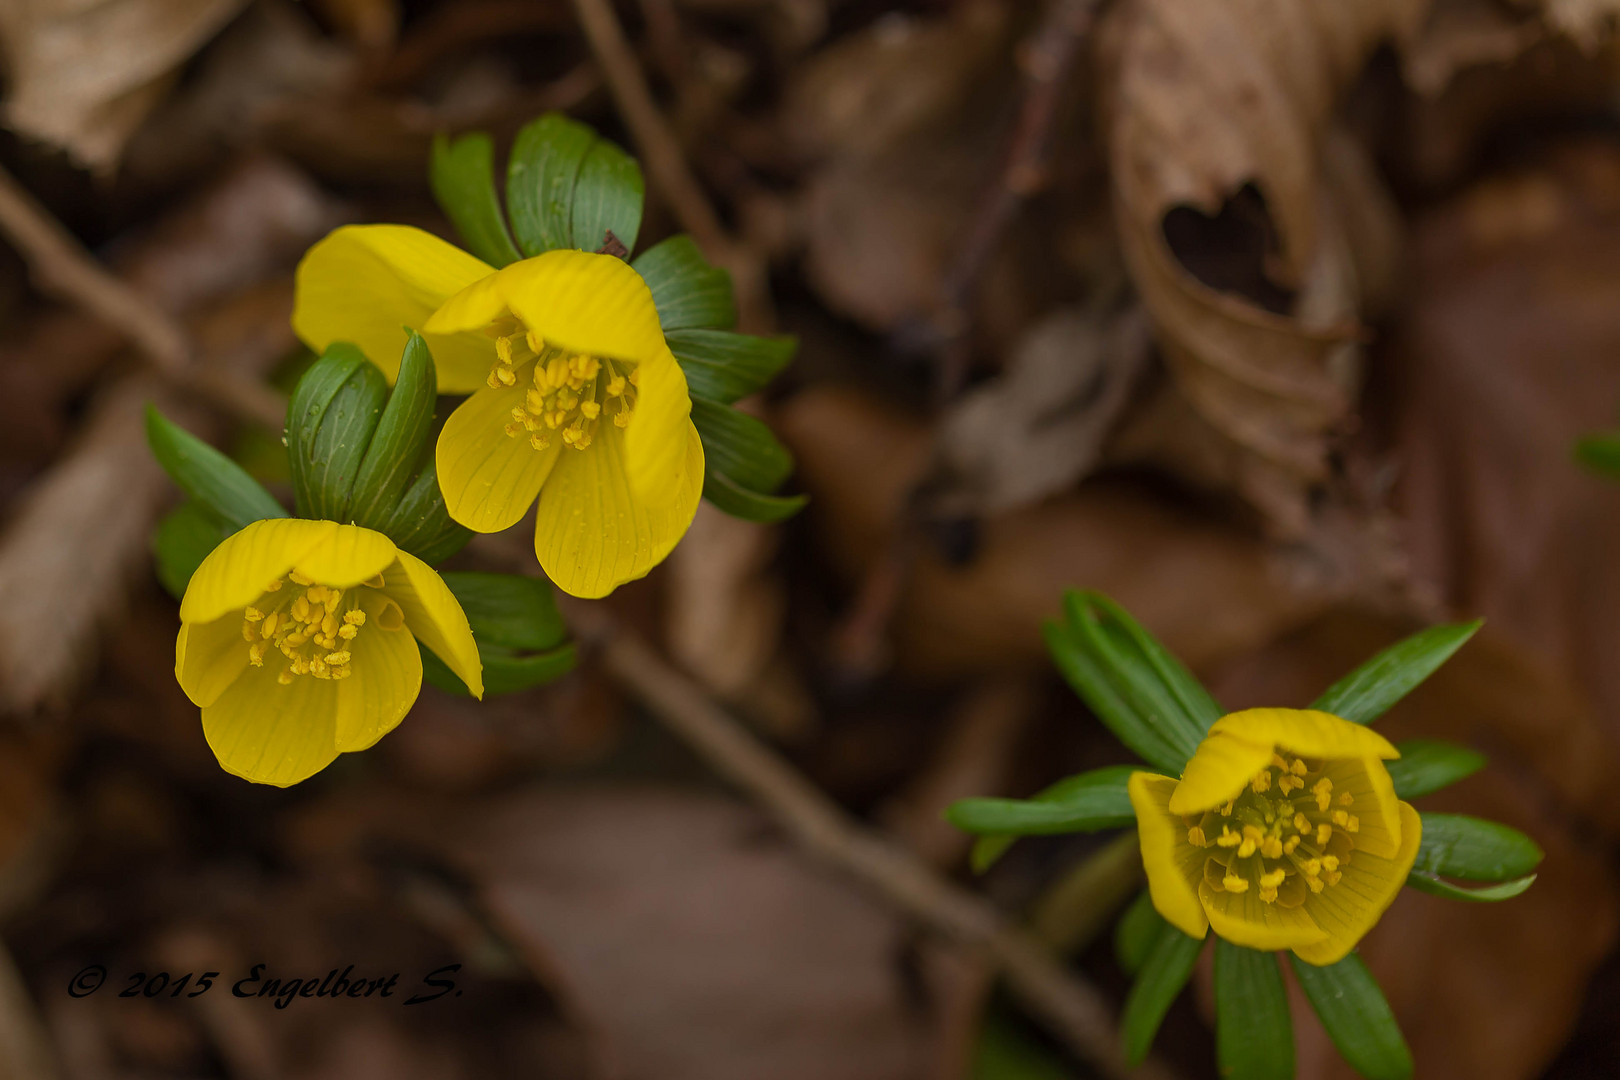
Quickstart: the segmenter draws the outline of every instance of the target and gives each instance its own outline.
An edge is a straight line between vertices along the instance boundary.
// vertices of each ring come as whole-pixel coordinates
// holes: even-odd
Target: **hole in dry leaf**
[[[1295,293],[1277,284],[1266,271],[1280,259],[1280,245],[1262,193],[1253,183],[1245,185],[1224,203],[1219,213],[1212,217],[1190,206],[1177,206],[1165,214],[1162,227],[1166,243],[1181,265],[1203,284],[1218,291],[1237,294],[1275,314],[1285,315],[1291,312]]]

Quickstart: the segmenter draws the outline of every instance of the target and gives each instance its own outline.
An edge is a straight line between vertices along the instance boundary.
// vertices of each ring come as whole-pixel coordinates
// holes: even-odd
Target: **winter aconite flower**
[[[535,545],[538,559],[555,584],[575,596],[598,597],[646,573],[669,553],[689,526],[702,492],[704,459],[684,375],[667,346],[651,292],[636,271],[618,257],[556,249],[497,270],[423,231],[401,226],[374,225],[341,228],[313,247],[300,265],[294,324],[301,337],[318,350],[335,341],[352,341],[388,374],[396,369],[408,326],[421,330],[437,361],[441,392],[473,394],[448,419],[437,443],[436,468],[450,516],[470,529],[492,533],[516,524],[538,497]]]
[[[439,575],[379,532],[329,521],[276,518],[252,523],[219,544],[192,575],[180,608],[182,626],[176,642],[176,675],[187,696],[201,708],[205,736],[223,768],[252,781],[285,786],[302,781],[330,764],[341,753],[367,749],[398,724],[418,697],[423,665],[417,641],[432,650],[479,697],[482,693],[481,665],[465,614]]]
[[[1421,822],[1416,810],[1398,799],[1384,760],[1400,756],[1390,743],[1370,729],[1319,711],[1267,708],[1229,714],[1216,722],[1179,779],[1139,771],[1128,782],[1153,904],[1164,918],[1187,934],[1202,939],[1208,927],[1235,944],[1261,950],[1289,949],[1310,964],[1327,965],[1342,959],[1381,916],[1405,882],[1420,844]]]

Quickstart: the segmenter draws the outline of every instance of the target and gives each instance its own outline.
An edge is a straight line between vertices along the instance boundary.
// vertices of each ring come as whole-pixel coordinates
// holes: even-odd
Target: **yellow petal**
[[[366,589],[359,604],[368,617],[367,625],[351,647],[351,676],[336,682],[338,690],[335,727],[335,747],[340,753],[367,749],[399,724],[418,697],[422,678],[421,656],[412,634],[404,626],[388,630],[381,612],[391,599]]]
[[[189,699],[200,707],[212,704],[241,674],[249,665],[248,644],[243,638],[241,612],[235,611],[209,623],[183,623],[176,641],[176,677]]]
[[[506,312],[506,302],[498,287],[499,275],[492,273],[473,282],[445,300],[422,325],[423,332],[439,335],[452,335],[475,332],[484,336],[486,369],[495,356],[493,343],[483,332],[493,321]]]
[[[1136,772],[1128,780],[1128,791],[1137,819],[1142,855],[1154,907],[1164,918],[1183,932],[1196,938],[1203,938],[1209,923],[1198,897],[1197,888],[1202,878],[1206,853],[1186,842],[1187,828],[1180,817],[1169,812],[1168,803],[1177,783],[1174,779],[1145,772]]]
[[[545,450],[535,450],[526,431],[508,437],[504,426],[512,421],[511,410],[521,405],[531,385],[532,363],[518,368],[515,387],[478,390],[449,416],[436,444],[436,471],[450,518],[477,532],[497,532],[516,524],[533,504],[564,446],[559,431],[542,432],[552,444]]]
[[[1295,949],[1325,940],[1328,936],[1312,919],[1304,907],[1287,908],[1277,903],[1266,903],[1259,898],[1257,890],[1253,888],[1241,893],[1217,892],[1206,881],[1199,884],[1199,895],[1212,927],[1219,936],[1235,944],[1258,950]]]
[[[1366,726],[1355,724],[1325,712],[1280,708],[1257,708],[1229,714],[1216,722],[1211,729],[1211,734],[1223,733],[1255,743],[1285,748],[1301,756],[1323,758],[1347,758],[1374,757],[1384,759],[1399,758],[1399,753],[1385,738]]]
[[[1385,859],[1395,858],[1402,847],[1402,818],[1392,779],[1382,760],[1369,758],[1325,762],[1323,772],[1332,781],[1333,809],[1345,809],[1358,817],[1359,829],[1353,836],[1356,853],[1366,852]],[[1338,800],[1348,792],[1354,800],[1348,807],[1340,806]]]
[[[690,467],[684,450],[690,421],[691,403],[684,374],[667,347],[661,341],[659,356],[640,366],[638,401],[625,435],[625,462],[635,496],[648,505],[661,505],[683,489],[684,471]],[[701,477],[703,466],[699,459],[696,476]]]
[[[475,697],[482,698],[481,660],[464,611],[441,577],[425,563],[408,553],[400,551],[398,569],[385,575],[385,591],[402,609],[406,626],[414,637],[441,659],[468,687]]]
[[[263,667],[249,667],[212,705],[202,708],[203,733],[221,766],[228,772],[256,783],[286,786],[300,782],[329,765],[337,756],[335,737],[339,683],[307,676],[294,678],[288,686],[277,681],[284,665],[269,657]]]
[[[1381,858],[1358,848],[1341,870],[1342,877],[1338,883],[1308,897],[1302,907],[1328,935],[1323,941],[1293,948],[1303,961],[1319,966],[1330,965],[1342,959],[1377,922],[1403,886],[1413,863],[1421,840],[1421,817],[1408,803],[1400,802],[1399,807],[1401,845],[1393,859]]]
[[[206,557],[191,578],[181,604],[180,617],[186,623],[209,623],[232,611],[239,611],[261,595],[268,583],[286,574],[303,558],[334,535],[339,527],[335,522],[284,518],[255,521],[225,540]]]
[[[300,574],[320,584],[346,589],[372,578],[393,563],[397,549],[393,542],[380,532],[353,525],[337,525],[330,537],[315,546],[297,560],[294,567]]]
[[[1212,734],[1203,740],[1186,766],[1181,782],[1169,800],[1169,811],[1178,814],[1192,814],[1217,807],[1238,795],[1260,769],[1270,763],[1273,753],[1272,744],[1230,736],[1212,729]]]
[[[393,225],[358,225],[339,228],[311,248],[300,263],[296,275],[293,326],[299,337],[319,353],[334,341],[352,342],[393,381],[407,340],[406,327],[423,328],[436,308],[467,286],[494,273],[492,267],[431,234],[412,227]],[[440,392],[467,393],[481,386],[493,359],[493,344],[480,334],[425,334],[436,364]]]
[[[624,464],[624,432],[610,424],[599,424],[595,441],[585,451],[566,450],[541,492],[536,524],[536,553],[542,567],[557,586],[572,595],[589,598],[605,596],[620,584],[642,577],[671,551],[690,525],[702,491],[702,446],[695,428],[687,421],[686,466],[674,496],[656,505],[647,505],[632,491]]]
[[[540,333],[548,343],[573,351],[639,362],[654,359],[665,344],[651,292],[636,271],[617,257],[572,250],[555,250],[511,265],[499,271],[497,286],[511,311],[528,327]]]

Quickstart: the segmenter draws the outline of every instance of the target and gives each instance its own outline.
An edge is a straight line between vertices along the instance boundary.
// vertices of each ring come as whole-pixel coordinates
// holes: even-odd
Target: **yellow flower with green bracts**
[[[357,346],[392,378],[406,340],[406,325],[421,331],[435,357],[441,392],[472,394],[449,418],[436,445],[437,474],[451,518],[476,532],[497,532],[517,523],[538,498],[535,544],[538,561],[557,586],[576,596],[599,597],[645,574],[668,555],[692,522],[703,487],[704,457],[684,376],[665,340],[652,294],[636,270],[615,256],[572,250],[553,250],[497,270],[428,233],[402,226],[377,225],[340,228],[308,251],[298,270],[294,328],[317,351],[341,340]]]
[[[1419,847],[1422,821],[1413,807],[1397,798],[1384,760],[1400,757],[1390,742],[1368,728],[1319,711],[1264,707],[1230,714],[1215,722],[1179,779],[1143,772],[1131,775],[1127,789],[1137,817],[1141,848],[1154,908],[1184,933],[1201,939],[1209,928],[1235,944],[1259,950],[1289,950],[1313,965],[1330,965],[1342,959],[1383,914],[1405,882]]]
[[[329,765],[339,754],[367,749],[399,724],[418,696],[423,672],[417,641],[433,651],[478,696],[482,696],[481,662],[464,612],[438,573],[376,531],[329,521],[278,518],[254,522],[223,541],[196,569],[182,598],[175,673],[189,699],[201,708],[205,737],[223,768],[250,781],[285,786],[300,782]]]

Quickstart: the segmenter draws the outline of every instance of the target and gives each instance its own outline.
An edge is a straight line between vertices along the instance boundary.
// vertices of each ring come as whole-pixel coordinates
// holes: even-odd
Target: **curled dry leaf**
[[[907,1008],[897,957],[903,931],[897,919],[772,835],[760,815],[727,799],[672,791],[605,789],[526,793],[485,808],[455,838],[451,854],[467,867],[498,927],[537,971],[549,974],[556,990],[598,1041],[603,1074],[639,1080],[898,1080],[918,1075],[922,1043]]]
[[[166,89],[173,72],[246,4],[246,0],[104,0],[90,4],[79,0],[14,0],[0,6],[0,44],[4,50],[11,89],[5,107],[5,124],[24,135],[62,147],[82,164],[103,172],[114,169],[125,144]]]
[[[1325,179],[1323,154],[1335,101],[1381,41],[1411,33],[1425,12],[1428,0],[1369,0],[1351,5],[1325,0],[1222,0],[1192,5],[1169,0],[1139,0],[1121,7],[1105,46],[1113,72],[1106,102],[1115,202],[1122,247],[1171,367],[1188,401],[1236,451],[1226,485],[1258,508],[1276,532],[1297,537],[1308,531],[1307,493],[1328,478],[1329,437],[1348,415],[1359,380],[1358,327],[1364,290],[1342,201],[1347,193]]]
[[[965,395],[943,419],[933,501],[940,513],[956,515],[992,513],[1024,505],[1072,485],[1095,466],[1103,444],[1146,366],[1149,346],[1147,326],[1139,309],[1114,316],[1072,308],[1058,312],[1032,327],[1016,349],[1008,367],[997,379]]]

